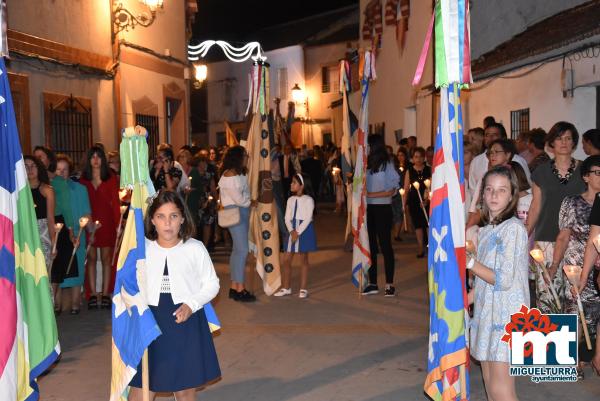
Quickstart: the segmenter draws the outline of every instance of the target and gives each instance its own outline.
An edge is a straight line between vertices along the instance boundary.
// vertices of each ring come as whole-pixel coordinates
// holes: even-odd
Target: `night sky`
[[[226,40],[232,42],[243,42],[248,34],[251,34],[263,28],[302,18],[358,3],[358,0],[218,0],[198,0],[199,11],[196,18],[192,42],[197,42],[209,39],[218,40]]]

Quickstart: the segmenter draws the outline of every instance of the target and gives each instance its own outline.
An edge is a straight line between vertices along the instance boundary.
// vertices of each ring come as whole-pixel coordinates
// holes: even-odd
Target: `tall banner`
[[[356,142],[356,156],[352,187],[352,222],[353,244],[352,275],[352,283],[361,290],[367,285],[367,272],[371,265],[371,261],[367,225],[366,210],[367,206],[366,201],[366,178],[368,147],[367,141],[368,129],[368,105],[369,85],[371,80],[375,79],[375,59],[371,51],[367,51],[360,57],[359,72],[361,83],[361,105]]]
[[[145,350],[161,333],[152,313],[148,307],[145,294],[144,278],[146,269],[145,262],[145,246],[144,219],[148,196],[155,193],[149,177],[148,164],[148,146],[146,141],[147,131],[142,127],[124,128],[120,148],[122,166],[121,177],[121,187],[130,189],[132,193],[130,208],[119,254],[113,297],[112,318],[112,368],[110,401],[126,400],[123,395],[136,372]]]
[[[465,222],[464,213],[455,212],[464,210],[464,178],[462,114],[460,104],[460,90],[456,84],[441,88],[441,107],[436,138],[431,191],[430,242],[428,253],[428,274],[430,305],[430,333],[429,342],[428,373],[424,387],[427,394],[434,400],[469,400],[469,383],[468,374],[469,354],[467,346],[466,318],[467,312],[465,277]]]
[[[55,362],[60,352],[60,348],[45,259],[43,255],[31,190],[29,186],[17,129],[12,99],[4,59],[0,58],[0,261],[0,396],[2,400],[32,401],[39,399],[37,378]]]
[[[453,401],[468,400],[470,396],[469,381],[469,356],[467,336],[468,307],[465,280],[466,276],[465,231],[465,214],[456,212],[464,210],[463,124],[460,97],[460,87],[471,82],[469,39],[469,12],[467,0],[438,0],[436,4],[423,52],[419,61],[413,84],[417,83],[421,76],[432,32],[435,28],[435,77],[436,87],[440,87],[440,106],[439,119],[435,140],[431,193],[428,262],[428,273],[430,308],[430,328],[427,373],[424,390],[433,400]]]
[[[280,248],[277,209],[273,193],[273,187],[271,175],[271,163],[268,124],[267,120],[268,106],[269,70],[265,65],[258,64],[253,67],[251,83],[251,105],[250,109],[253,114],[247,142],[247,149],[249,156],[249,173],[248,177],[251,195],[251,199],[257,200],[257,206],[251,208],[249,235],[250,248],[256,258],[256,269],[262,280],[265,294],[271,295],[281,286],[281,280],[279,258]]]

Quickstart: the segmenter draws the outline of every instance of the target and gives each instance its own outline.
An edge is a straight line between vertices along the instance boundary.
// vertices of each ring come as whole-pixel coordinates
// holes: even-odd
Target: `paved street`
[[[222,324],[222,331],[215,339],[223,376],[222,380],[198,392],[197,400],[214,401],[308,401],[400,401],[425,400],[422,389],[427,358],[428,310],[425,261],[416,259],[416,244],[412,237],[396,244],[396,278],[398,297],[385,299],[382,294],[360,299],[350,281],[350,254],[342,251],[344,218],[323,207],[316,217],[318,242],[321,250],[312,256],[309,283],[310,297],[306,300],[297,299],[298,277],[294,276],[292,296],[280,299],[265,296],[257,288],[258,300],[255,304],[235,303],[225,297],[229,287],[226,252],[218,250],[213,260],[221,280],[221,296],[214,304]],[[108,401],[110,377],[110,314],[106,311],[82,311],[80,316],[61,315],[58,320],[63,355],[59,364],[39,382],[43,401],[73,400]],[[592,369],[586,368],[586,378],[582,383],[566,384],[533,384],[527,379],[519,379],[517,389],[521,400],[600,400],[600,378],[592,376]],[[485,400],[479,366],[472,365],[472,400]]]

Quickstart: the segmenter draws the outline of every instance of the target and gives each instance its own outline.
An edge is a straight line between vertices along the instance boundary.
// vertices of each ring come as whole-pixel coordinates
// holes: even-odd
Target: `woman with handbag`
[[[218,184],[221,208],[218,212],[218,224],[229,229],[233,243],[230,262],[231,286],[228,297],[241,302],[254,302],[257,298],[244,288],[244,279],[246,260],[249,251],[248,242],[249,218],[249,209],[252,203],[246,173],[246,167],[248,155],[243,147],[235,146],[228,149],[224,156],[221,169],[222,173]]]

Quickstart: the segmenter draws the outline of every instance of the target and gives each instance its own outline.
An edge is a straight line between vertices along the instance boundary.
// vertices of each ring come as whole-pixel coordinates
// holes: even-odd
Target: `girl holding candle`
[[[418,245],[418,251],[417,258],[423,258],[425,255],[425,247],[427,242],[426,233],[428,225],[427,219],[424,214],[428,212],[428,201],[425,200],[425,190],[426,192],[425,180],[430,179],[432,175],[431,168],[425,164],[425,150],[421,147],[416,147],[413,151],[413,165],[408,168],[408,174],[406,174],[404,182],[404,188],[406,196],[402,199],[405,206],[407,205],[416,236]],[[419,183],[419,189],[417,190],[414,185],[415,181]]]
[[[40,236],[42,252],[44,254],[47,270],[49,271],[52,264],[53,254],[53,243],[55,240],[55,222],[54,218],[55,204],[55,196],[54,191],[51,185],[45,168],[41,161],[35,157],[30,155],[24,155],[24,162],[28,180],[32,195]]]
[[[394,241],[402,241],[401,234],[403,224],[405,218],[404,214],[402,196],[397,192],[392,198],[393,224]],[[404,178],[408,170],[408,157],[406,151],[403,147],[400,147],[397,152],[396,156],[394,159],[395,166],[399,174],[399,187],[403,187],[404,182]]]
[[[120,216],[119,184],[115,175],[110,171],[103,148],[95,146],[88,151],[86,164],[79,182],[87,188],[92,214],[92,220],[101,222],[101,227],[96,231],[94,240],[87,259],[88,282],[91,293],[87,308],[96,308],[100,306],[105,309],[111,309],[110,282],[112,271],[111,262]],[[102,291],[98,292],[96,288],[96,272],[97,250],[100,249],[103,272],[103,282]]]
[[[527,233],[523,223],[515,216],[518,200],[519,189],[516,177],[511,168],[500,166],[491,169],[483,176],[480,195],[483,201],[482,218],[482,226],[478,234],[477,254],[468,253],[466,266],[475,276],[474,289],[469,292],[469,301],[474,304],[474,312],[470,332],[471,356],[480,361],[488,399],[508,401],[517,400],[514,377],[509,375],[510,350],[508,343],[501,341],[506,323],[510,321],[512,314],[518,312],[522,304],[529,305],[528,272],[528,256]]]

